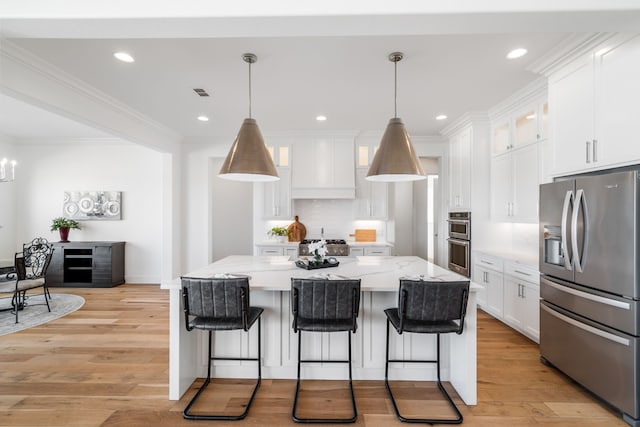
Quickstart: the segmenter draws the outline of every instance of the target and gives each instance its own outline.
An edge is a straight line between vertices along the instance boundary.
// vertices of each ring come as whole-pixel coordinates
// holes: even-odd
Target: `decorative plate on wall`
[[[117,191],[64,191],[63,215],[68,218],[79,220],[121,220],[121,192]]]

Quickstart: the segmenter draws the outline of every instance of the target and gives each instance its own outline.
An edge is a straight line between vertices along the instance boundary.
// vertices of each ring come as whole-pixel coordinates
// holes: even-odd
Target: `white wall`
[[[14,246],[20,248],[22,243],[40,235],[52,241],[59,241],[58,234],[50,232],[51,219],[62,215],[63,191],[68,190],[109,190],[122,192],[122,221],[82,221],[82,230],[72,230],[68,239],[80,241],[125,241],[125,280],[130,283],[160,283],[162,267],[162,173],[163,163],[162,154],[133,144],[83,141],[83,143],[55,144],[22,144],[15,153],[20,159],[20,172],[15,182],[18,191],[24,195],[16,205],[16,220],[12,226],[15,231]]]
[[[0,183],[0,259],[13,259],[14,253],[16,252],[15,243],[16,236],[15,231],[15,211],[13,207],[16,203],[16,182]],[[21,159],[16,156],[15,152],[16,148],[13,144],[14,141],[8,137],[0,135],[0,158],[14,159],[20,161]],[[22,165],[18,164],[16,174],[18,178],[22,173]]]

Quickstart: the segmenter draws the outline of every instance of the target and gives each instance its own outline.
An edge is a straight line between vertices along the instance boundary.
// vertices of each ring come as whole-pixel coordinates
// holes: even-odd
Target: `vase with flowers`
[[[327,242],[323,239],[320,240],[310,243],[308,247],[309,251],[309,254],[312,254],[313,258],[310,262],[316,265],[324,264],[324,258],[327,252],[327,248],[326,246]]]

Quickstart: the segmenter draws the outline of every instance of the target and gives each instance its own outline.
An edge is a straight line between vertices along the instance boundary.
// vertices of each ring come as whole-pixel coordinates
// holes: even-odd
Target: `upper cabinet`
[[[369,181],[365,178],[372,161],[379,146],[379,141],[374,142],[368,141],[367,142],[359,141],[356,144],[355,158],[356,156],[356,192],[354,204],[354,219],[386,219],[388,211],[388,183]]]
[[[471,147],[472,131],[469,126],[458,133],[450,136],[449,155],[450,184],[449,201],[449,208],[455,210],[471,210]]]
[[[291,148],[289,144],[279,144],[275,145],[267,145],[267,149],[273,158],[280,180],[272,182],[263,183],[263,212],[262,217],[265,219],[289,219],[292,217],[291,210],[291,182],[290,159]]]
[[[354,203],[354,215],[355,219],[387,219],[388,190],[388,184],[384,182],[374,182],[366,180],[368,168],[358,168],[356,171],[356,197]]]
[[[492,139],[491,143],[492,151],[492,155],[499,155],[518,148],[547,139],[548,135],[548,103],[545,96],[538,100],[527,104],[525,107],[519,109],[514,113],[500,119],[496,120],[492,127]]]
[[[540,182],[541,146],[539,142],[547,139],[548,107],[546,92],[547,85],[536,82],[508,103],[500,106],[500,116],[492,119],[492,134],[491,185],[491,220],[501,222],[513,222],[538,223],[538,187]]]
[[[549,93],[551,108],[550,125],[552,158],[553,164],[551,172],[554,176],[627,164],[637,163],[640,159],[640,144],[633,143],[636,136],[635,121],[640,115],[640,81],[637,77],[640,73],[640,36],[618,35],[608,40],[585,56],[564,67],[549,77]]]
[[[354,143],[353,138],[316,138],[310,141],[302,141],[294,146],[292,160],[292,183],[291,194],[293,199],[355,199],[355,172]]]

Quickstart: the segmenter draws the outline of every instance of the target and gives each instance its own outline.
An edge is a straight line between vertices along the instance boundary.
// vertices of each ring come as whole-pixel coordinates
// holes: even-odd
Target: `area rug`
[[[23,330],[46,323],[76,311],[84,305],[85,301],[83,297],[71,294],[60,294],[52,293],[49,303],[51,307],[51,312],[48,311],[43,295],[34,295],[29,297],[28,302],[29,306],[19,312],[18,319],[20,323],[15,324],[15,314],[10,310],[0,311],[0,336]],[[11,298],[3,298],[0,302],[0,310],[10,307]]]

